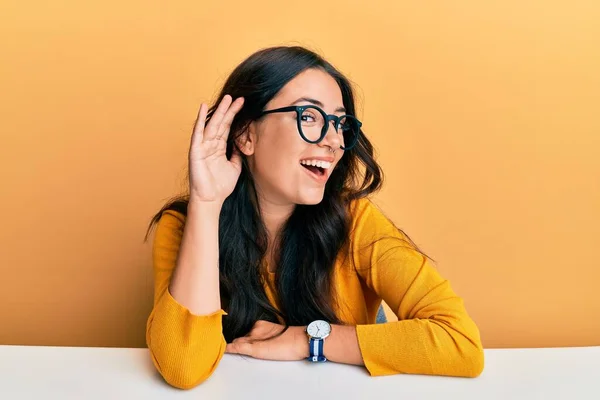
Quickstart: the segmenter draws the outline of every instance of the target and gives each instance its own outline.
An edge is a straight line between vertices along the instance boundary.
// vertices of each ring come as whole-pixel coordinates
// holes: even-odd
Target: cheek
[[[271,145],[282,150],[295,151],[293,150],[299,151],[308,143],[304,142],[300,136],[297,129],[296,123],[291,121],[286,120],[270,126],[263,138],[267,139],[263,141],[265,145]]]
[[[305,151],[308,144],[303,141],[297,132],[295,126],[280,126],[274,126],[270,127],[269,131],[264,133],[258,141],[255,153],[255,159],[258,173],[274,178],[287,176],[291,173],[297,173],[297,169],[302,152]],[[277,184],[281,182],[270,182],[273,184]]]

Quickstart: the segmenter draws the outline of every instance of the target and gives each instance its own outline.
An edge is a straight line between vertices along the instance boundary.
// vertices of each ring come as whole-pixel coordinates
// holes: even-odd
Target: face
[[[343,155],[343,151],[340,147],[343,137],[334,129],[332,121],[325,137],[321,142],[314,144],[304,141],[298,132],[296,111],[266,114],[259,120],[252,123],[248,132],[247,141],[239,147],[246,156],[258,190],[259,198],[273,204],[280,205],[303,204],[311,205],[320,203],[323,199],[325,186],[329,177]],[[274,98],[266,105],[265,111],[293,105],[308,105],[315,104],[308,100],[298,100],[304,98],[314,99],[323,104],[321,108],[328,114],[343,115],[343,103],[341,91],[335,80],[325,72],[316,68],[305,71],[286,84]]]

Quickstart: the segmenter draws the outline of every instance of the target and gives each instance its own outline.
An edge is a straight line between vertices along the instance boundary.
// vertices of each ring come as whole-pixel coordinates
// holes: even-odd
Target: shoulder
[[[365,213],[370,211],[373,206],[374,206],[370,198],[366,197],[352,200],[349,205],[350,213],[352,217],[353,221],[358,217]]]
[[[349,207],[351,216],[354,223],[362,222],[370,218],[380,219],[389,220],[384,214],[380,207],[374,203],[370,197],[365,197],[350,201]]]
[[[355,271],[370,285],[375,285],[374,281],[380,281],[386,283],[398,282],[399,277],[414,277],[427,260],[427,256],[422,252],[405,232],[394,224],[375,203],[368,199],[361,199],[353,202],[350,206],[352,218],[351,230],[349,237],[349,246]]]
[[[351,222],[350,227],[350,241],[355,250],[359,248],[368,247],[375,242],[395,244],[399,244],[403,247],[415,248],[415,245],[402,229],[398,228],[392,220],[386,215],[382,209],[369,198],[361,198],[351,202],[349,206]]]
[[[396,226],[390,218],[385,215],[384,211],[369,198],[365,197],[352,201],[349,206],[351,221],[351,231],[375,231],[381,234],[398,234],[404,236],[400,230]]]

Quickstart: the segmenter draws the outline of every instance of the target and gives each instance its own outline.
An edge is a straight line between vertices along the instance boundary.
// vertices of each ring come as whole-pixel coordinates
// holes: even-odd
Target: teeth
[[[330,162],[318,160],[304,160],[300,161],[300,163],[305,165],[312,166],[316,166],[320,168],[327,169],[331,168],[332,163]]]

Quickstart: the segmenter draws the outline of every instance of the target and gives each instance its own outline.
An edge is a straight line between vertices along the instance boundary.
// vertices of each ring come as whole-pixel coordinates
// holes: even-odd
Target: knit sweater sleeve
[[[442,278],[430,261],[415,249],[404,235],[368,200],[362,200],[357,208],[354,227],[352,250],[357,271],[369,290],[385,301],[398,317],[398,321],[381,324],[357,325],[357,335],[362,356],[366,367],[371,375],[386,375],[402,373],[476,377],[482,372],[484,363],[483,349],[478,328],[468,314],[461,299],[453,290],[448,280]]]
[[[154,365],[165,380],[173,386],[184,389],[192,388],[208,378],[215,370],[224,353],[226,344],[222,331],[222,316],[225,312],[220,310],[209,315],[194,315],[171,296],[168,288],[175,266],[182,237],[185,218],[182,214],[172,211],[165,211],[157,226],[153,246],[154,294],[154,303],[152,311],[147,321],[146,340]]]

